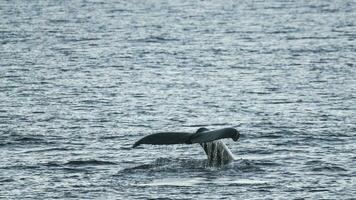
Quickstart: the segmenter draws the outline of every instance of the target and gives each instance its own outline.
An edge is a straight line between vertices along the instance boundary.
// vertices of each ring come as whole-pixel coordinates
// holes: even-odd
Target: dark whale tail
[[[191,133],[181,132],[159,132],[161,133],[157,133],[146,136],[134,143],[133,148],[134,148],[142,144],[162,145],[181,144],[183,144],[188,143]]]
[[[134,148],[142,144],[162,145],[183,144],[188,144],[199,143],[203,148],[208,157],[209,164],[211,165],[218,166],[229,163],[230,161],[234,159],[231,152],[223,142],[218,140],[225,138],[231,138],[236,142],[239,138],[240,134],[236,129],[232,128],[227,128],[216,130],[210,131],[205,128],[199,128],[195,133],[179,132],[162,132],[149,135],[142,138],[133,144],[133,148]]]
[[[133,148],[134,148],[142,144],[163,145],[182,144],[205,143],[225,138],[232,138],[236,142],[239,138],[239,133],[236,129],[232,128],[227,128],[216,130],[210,131],[205,128],[199,128],[196,133],[178,132],[162,132],[149,135],[142,138],[133,144]]]

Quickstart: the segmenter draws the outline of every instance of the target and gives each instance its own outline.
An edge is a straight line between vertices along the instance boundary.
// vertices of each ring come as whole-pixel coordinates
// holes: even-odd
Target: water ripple
[[[70,199],[225,199],[321,199],[345,199],[354,197],[356,110],[355,51],[356,25],[355,21],[356,5],[353,1],[249,1],[195,1],[189,0],[125,1],[98,0],[94,1],[72,1],[68,4],[61,1],[0,1],[0,169],[0,199]],[[224,140],[237,159],[230,164],[220,168],[208,167],[204,152],[199,145],[181,145],[165,147],[149,146],[133,149],[131,144],[148,133],[170,130],[194,132],[201,127],[212,129],[234,127],[242,133],[239,141]]]

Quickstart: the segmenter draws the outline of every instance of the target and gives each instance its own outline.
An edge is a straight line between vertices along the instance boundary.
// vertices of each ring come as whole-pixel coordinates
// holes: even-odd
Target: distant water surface
[[[352,1],[212,1],[177,0],[165,1],[4,1],[0,2],[0,199],[154,199],[158,198],[189,199],[351,199],[356,197],[356,4]],[[222,168],[206,167],[204,152],[199,145],[149,146],[132,150],[131,145],[142,136],[159,131],[194,131],[200,127],[215,129],[234,126],[243,134],[238,142],[225,141],[238,160]]]

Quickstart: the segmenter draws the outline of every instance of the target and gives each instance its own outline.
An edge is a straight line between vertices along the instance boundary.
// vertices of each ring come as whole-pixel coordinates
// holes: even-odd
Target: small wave
[[[50,23],[55,23],[53,24],[64,23],[68,23],[71,21],[64,19],[52,19],[47,21]]]
[[[264,166],[270,166],[268,167],[273,166],[280,166],[281,164],[271,161],[259,161],[254,164]]]
[[[113,13],[120,12],[118,13],[127,12],[132,12],[132,10],[126,9],[111,9],[113,10],[109,10],[108,12]]]
[[[275,139],[279,139],[283,137],[283,135],[275,134],[267,134],[265,135],[260,136],[257,138]]]
[[[90,160],[74,160],[66,162],[64,165],[78,166],[95,165],[117,165],[117,163],[108,161],[104,161],[92,159]]]
[[[272,154],[276,153],[272,150],[270,149],[248,149],[247,148],[246,153],[251,154],[255,154],[259,155],[263,154],[264,155]]]
[[[139,39],[133,40],[136,42],[152,43],[163,43],[167,42],[180,41],[177,39],[173,38],[169,38],[158,36],[150,36],[150,37]]]
[[[61,170],[69,172],[85,172],[88,170],[84,168],[78,168],[77,165],[68,165],[57,162],[49,162],[47,163],[43,163],[42,165],[51,169],[52,170]]]
[[[56,162],[47,162],[49,163],[44,163],[43,166],[50,167],[59,167],[62,165]]]
[[[21,135],[17,133],[10,133],[7,138],[6,141],[1,143],[3,145],[10,145],[27,144],[53,144],[54,142],[46,139],[41,135]]]
[[[15,139],[15,141],[26,142],[36,142],[41,141],[39,142],[45,141],[44,139],[40,138],[33,137],[29,137],[25,136],[26,137],[22,137]]]
[[[123,150],[132,150],[132,147],[130,146],[128,147],[121,147],[118,149]]]
[[[73,150],[75,149],[71,149],[62,147],[58,147],[54,148],[50,148],[44,149],[32,150],[24,152],[26,153],[36,153],[43,152],[58,151],[64,151]]]
[[[322,166],[320,167],[316,167],[311,169],[312,171],[317,172],[321,172],[325,171],[330,172],[341,172],[348,171],[348,170],[342,167],[338,166]]]
[[[328,192],[331,190],[325,189],[310,189],[309,192]]]
[[[11,178],[0,178],[0,182],[4,182],[2,183],[9,182],[14,182],[15,180]]]
[[[255,162],[248,160],[242,159],[234,162],[232,168],[237,171],[248,172],[263,172],[264,170],[257,165],[259,164],[253,163]]]
[[[29,170],[38,169],[41,167],[37,165],[28,165],[20,164],[18,165],[9,165],[2,167],[0,167],[0,171],[1,169],[8,170]]]
[[[324,162],[320,160],[311,160],[306,162],[305,161],[305,165],[319,165],[324,164]]]
[[[141,170],[147,170],[152,168],[156,166],[153,164],[142,164],[144,165],[139,165],[134,167],[126,168],[120,171],[120,173],[124,173],[136,171]]]
[[[109,139],[109,140],[122,138],[124,136],[120,135],[113,135],[109,136],[105,136],[99,137],[99,138],[104,140]]]
[[[81,168],[67,167],[63,167],[58,169],[64,171],[71,173],[79,173],[86,172],[84,173],[88,172],[88,169]]]
[[[263,134],[259,136],[256,137],[260,138],[275,139],[277,139],[284,138],[284,137],[296,134],[296,133],[290,130],[279,130],[272,133],[268,134]]]

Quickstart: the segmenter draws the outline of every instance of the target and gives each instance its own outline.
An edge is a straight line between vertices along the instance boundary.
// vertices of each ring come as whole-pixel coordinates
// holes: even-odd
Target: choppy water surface
[[[199,1],[172,0],[168,1],[15,1],[0,1],[0,198],[19,199],[121,199],[167,198],[176,199],[294,199],[298,198],[323,199],[350,199],[356,197],[356,5],[353,1]],[[238,142],[225,140],[237,159],[231,164],[219,169],[206,166],[204,153],[199,145],[149,146],[132,150],[131,145],[142,136],[159,131],[193,131],[202,126],[212,129],[235,126],[243,135]]]

